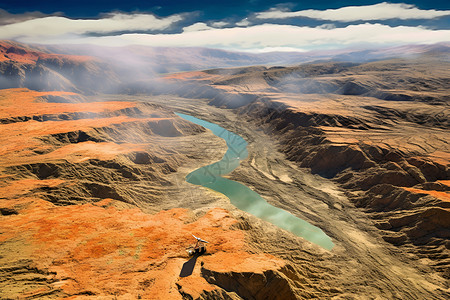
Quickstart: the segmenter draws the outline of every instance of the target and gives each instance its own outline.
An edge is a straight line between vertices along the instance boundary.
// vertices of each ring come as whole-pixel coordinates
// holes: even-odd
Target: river
[[[231,203],[239,209],[247,212],[261,219],[269,222],[292,233],[318,245],[328,250],[332,249],[334,245],[330,238],[319,228],[303,220],[280,208],[271,205],[257,193],[241,183],[221,177],[231,172],[239,166],[240,162],[248,157],[247,143],[242,137],[215,124],[184,114],[178,113],[176,114],[182,118],[210,130],[217,136],[225,140],[228,148],[223,158],[219,161],[195,170],[186,176],[186,181],[192,184],[200,185],[209,188],[225,195],[229,198]]]

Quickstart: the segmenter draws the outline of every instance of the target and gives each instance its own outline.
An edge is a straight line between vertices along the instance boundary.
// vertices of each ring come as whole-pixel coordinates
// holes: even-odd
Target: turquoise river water
[[[239,209],[247,212],[259,218],[291,232],[328,250],[332,249],[334,245],[330,238],[319,228],[314,226],[284,210],[271,205],[257,193],[241,183],[221,177],[221,176],[229,173],[239,166],[240,162],[248,157],[247,143],[242,137],[223,128],[217,125],[185,114],[178,113],[176,114],[182,118],[210,130],[217,136],[225,140],[228,147],[227,151],[221,160],[212,164],[202,167],[192,172],[186,176],[186,181],[192,184],[199,185],[212,189],[225,195],[229,198],[231,203]]]

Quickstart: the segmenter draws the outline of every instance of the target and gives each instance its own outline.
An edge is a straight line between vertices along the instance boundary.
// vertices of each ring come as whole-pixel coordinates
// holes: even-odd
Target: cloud
[[[208,30],[196,31],[186,31],[175,34],[141,34],[133,33],[101,37],[82,37],[74,39],[62,39],[58,38],[44,39],[32,36],[22,39],[23,42],[40,43],[86,43],[110,46],[121,46],[135,44],[152,46],[173,47],[205,47],[235,50],[246,50],[272,48],[306,49],[304,50],[344,47],[355,45],[365,45],[384,46],[410,44],[428,44],[450,41],[450,30],[433,30],[420,27],[402,26],[393,27],[381,24],[367,24],[350,25],[343,28],[302,27],[289,25],[266,24],[247,27],[223,28],[212,28]]]
[[[317,27],[317,28],[326,29],[333,29],[337,27],[334,24],[326,23],[318,26]]]
[[[47,36],[61,36],[66,34],[75,35],[79,35],[89,33],[98,33],[102,34],[114,32],[125,31],[163,30],[168,28],[175,23],[182,20],[182,15],[174,15],[163,18],[159,18],[149,14],[131,14],[115,13],[100,19],[73,19],[57,16],[52,16],[27,20],[21,22],[0,26],[0,39],[12,39],[23,36],[40,36],[44,34]]]
[[[21,22],[32,19],[45,17],[49,15],[47,15],[40,12],[34,11],[36,12],[27,12],[23,14],[12,14],[6,11],[7,10],[0,9],[0,25],[4,25],[9,24]],[[55,13],[52,15],[61,15],[61,13]]]
[[[204,30],[208,30],[213,29],[213,28],[209,26],[205,23],[201,22],[197,22],[197,23],[191,25],[183,28],[183,32],[200,31]]]
[[[244,19],[243,19],[235,24],[238,26],[240,26],[245,27],[250,25],[251,24],[249,20],[246,18]]]
[[[390,3],[385,2],[377,4],[364,6],[349,6],[336,9],[318,10],[308,9],[310,10],[292,11],[279,10],[278,8],[263,12],[256,13],[255,17],[259,19],[282,19],[300,17],[305,17],[314,19],[345,22],[362,21],[397,19],[405,20],[410,19],[431,19],[450,15],[450,10],[421,10],[413,5],[401,3]]]
[[[229,23],[224,21],[219,21],[211,23],[211,26],[219,28],[229,25]]]

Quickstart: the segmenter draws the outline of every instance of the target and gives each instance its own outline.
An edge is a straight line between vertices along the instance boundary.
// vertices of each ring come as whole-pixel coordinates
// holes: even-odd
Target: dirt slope
[[[170,95],[104,95],[92,97],[68,92],[40,92],[23,89],[0,89],[0,154],[0,298],[148,299],[448,299],[449,294],[448,117],[448,64],[424,57],[425,61],[392,61],[363,64],[326,63],[284,68],[257,67],[167,75],[167,83],[158,94],[171,92],[185,97]],[[184,177],[191,171],[219,159],[227,149],[224,142],[203,129],[175,116],[174,111],[188,113],[216,123],[243,136],[249,143],[249,158],[228,177],[243,183],[259,193],[268,201],[321,228],[332,238],[336,246],[330,252],[237,209],[223,195],[186,183]],[[183,249],[192,242],[191,233],[210,241],[207,255],[189,259]]]
[[[23,87],[35,90],[54,91],[82,92],[90,94],[113,89],[119,82],[117,75],[108,65],[96,58],[89,56],[56,54],[48,52],[44,49],[30,46],[10,41],[0,41],[0,88],[16,88]]]
[[[296,299],[283,260],[261,252],[253,253],[245,246],[246,234],[235,226],[238,222],[228,211],[221,208],[203,207],[195,212],[187,208],[176,208],[183,200],[180,195],[171,200],[165,193],[175,186],[170,176],[180,165],[190,161],[195,163],[217,159],[218,152],[199,156],[194,140],[206,140],[223,148],[221,143],[200,127],[190,124],[157,105],[125,101],[71,103],[84,98],[69,92],[37,92],[24,89],[0,90],[1,121],[0,129],[2,140],[0,167],[0,259],[1,263],[0,298],[5,299],[31,299],[119,297],[125,299],[178,299],[195,297],[233,299],[257,297],[258,293],[284,299]],[[190,270],[193,274],[188,277],[181,276],[183,265],[189,261],[185,248],[193,242],[192,233],[211,241],[207,256],[200,257]],[[230,285],[241,287],[233,293],[229,293]],[[215,199],[213,195],[205,194],[204,199]],[[263,281],[267,288],[259,288]]]
[[[366,213],[354,205],[341,188],[334,182],[316,174],[312,174],[308,168],[301,168],[286,159],[285,155],[276,150],[281,146],[276,135],[270,135],[262,130],[265,126],[255,122],[256,118],[248,119],[235,111],[208,106],[209,99],[188,99],[164,96],[147,98],[142,96],[137,99],[154,103],[164,101],[165,105],[174,110],[195,115],[206,120],[219,124],[227,129],[240,134],[249,142],[249,158],[242,162],[241,166],[230,174],[228,178],[241,182],[259,193],[271,204],[284,209],[324,230],[332,239],[336,246],[329,252],[270,224],[235,209],[228,202],[219,199],[214,202],[205,199],[199,203],[201,196],[199,188],[185,190],[181,188],[190,205],[221,206],[240,216],[241,221],[237,226],[247,232],[247,245],[254,251],[258,252],[262,251],[284,259],[288,264],[292,283],[298,299],[400,299],[404,298],[419,299],[427,298],[436,299],[446,299],[449,292],[448,280],[441,277],[438,270],[433,269],[431,260],[422,258],[404,248],[393,245],[385,241],[381,233]],[[174,180],[180,182],[189,171],[182,167],[174,176]],[[237,290],[236,285],[230,290]]]
[[[337,63],[308,64],[295,67],[263,67],[241,68],[177,74],[165,77],[170,81],[191,82],[210,87],[218,91],[209,104],[220,107],[239,108],[238,113],[274,135],[280,142],[279,148],[291,160],[321,176],[332,179],[345,189],[355,205],[362,208],[373,220],[385,240],[411,252],[426,260],[446,277],[450,276],[450,225],[449,188],[447,182],[450,177],[449,115],[449,63],[433,57],[426,56],[412,60],[391,60],[359,64]]]

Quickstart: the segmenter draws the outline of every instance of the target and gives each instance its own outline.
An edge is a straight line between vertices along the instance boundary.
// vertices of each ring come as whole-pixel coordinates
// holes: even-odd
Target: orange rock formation
[[[111,112],[135,107],[136,103],[124,102],[65,103],[48,103],[39,101],[40,97],[49,95],[67,96],[73,93],[51,92],[35,92],[24,89],[12,89],[0,91],[0,119],[6,120],[6,124],[0,124],[1,155],[0,164],[0,210],[0,260],[6,264],[3,270],[6,280],[0,283],[0,297],[17,298],[52,298],[83,299],[90,296],[100,297],[113,296],[123,299],[180,299],[187,294],[197,297],[205,293],[226,293],[218,286],[207,282],[201,272],[208,270],[212,272],[252,272],[261,274],[268,270],[276,271],[284,266],[284,262],[272,256],[263,254],[250,254],[245,251],[245,237],[244,232],[230,227],[237,222],[225,209],[212,208],[199,218],[187,209],[173,209],[152,215],[143,212],[138,208],[107,198],[93,204],[58,206],[41,198],[35,191],[73,185],[84,178],[65,180],[57,178],[39,179],[35,177],[17,178],[5,171],[8,167],[34,163],[63,162],[78,164],[91,159],[102,160],[112,160],[121,154],[148,149],[149,145],[141,144],[87,141],[65,144],[50,144],[42,140],[42,136],[75,131],[89,131],[95,128],[127,123],[160,122],[170,118],[134,118],[122,115],[110,116]],[[210,241],[207,254],[199,258],[192,275],[184,278],[179,277],[183,264],[189,259],[184,249],[194,241],[191,233]],[[104,113],[105,117],[68,120],[46,121],[27,120],[18,122],[14,117],[47,114],[69,114],[76,112]]]

